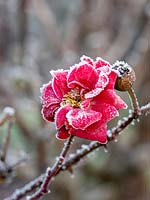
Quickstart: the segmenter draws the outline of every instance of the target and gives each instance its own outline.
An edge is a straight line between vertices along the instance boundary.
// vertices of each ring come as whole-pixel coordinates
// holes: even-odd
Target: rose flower
[[[115,93],[114,88],[115,83],[117,76],[116,72],[113,70],[108,62],[99,57],[94,61],[90,58],[86,56],[82,56],[80,63],[73,66],[68,70],[61,70],[51,71],[52,79],[49,83],[44,85],[41,89],[42,112],[44,119],[50,122],[55,122],[57,130],[57,138],[62,139],[67,139],[71,135],[90,140],[94,140],[104,144],[107,143],[107,122],[119,115],[117,110],[127,107],[123,100]]]

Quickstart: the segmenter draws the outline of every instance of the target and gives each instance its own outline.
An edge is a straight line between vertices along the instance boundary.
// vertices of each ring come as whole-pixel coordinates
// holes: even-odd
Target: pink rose
[[[55,122],[57,130],[57,138],[61,139],[65,139],[72,135],[85,139],[98,141],[105,144],[107,141],[107,122],[119,115],[117,110],[127,107],[123,100],[115,93],[114,88],[115,83],[117,76],[116,72],[113,71],[108,62],[98,57],[95,62],[90,58],[86,56],[82,56],[80,63],[75,65],[68,70],[61,70],[51,71],[52,76],[52,80],[47,84],[43,85],[41,92],[41,97],[43,106],[42,109],[43,118],[50,122]]]

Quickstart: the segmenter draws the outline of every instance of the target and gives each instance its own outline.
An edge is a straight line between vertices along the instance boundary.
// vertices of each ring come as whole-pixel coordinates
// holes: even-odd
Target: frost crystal
[[[69,154],[69,157],[72,158],[76,155],[73,154]]]
[[[76,150],[77,154],[83,153],[82,152],[82,150],[78,149]]]
[[[104,152],[107,153],[108,153],[108,151],[107,147],[104,147]]]
[[[30,200],[31,198],[31,196],[27,196],[26,199],[26,200]]]
[[[89,150],[89,146],[88,145],[84,145],[84,143],[81,147],[83,148],[81,149],[84,149],[88,151]]]
[[[131,125],[135,126],[133,125],[135,125],[135,121],[133,120],[131,123]]]
[[[112,137],[112,133],[111,130],[109,130],[107,131],[107,135],[110,139]]]
[[[118,139],[116,138],[115,137],[114,142],[118,142]]]
[[[119,61],[117,60],[112,66],[112,67],[116,72],[118,75],[118,77],[123,77],[121,76],[125,74],[125,72],[129,72],[130,68],[130,66],[126,63],[123,61]]]
[[[15,115],[15,109],[11,107],[5,107],[3,111],[3,113],[12,117]]]
[[[66,170],[66,166],[64,164],[62,167],[63,170]]]

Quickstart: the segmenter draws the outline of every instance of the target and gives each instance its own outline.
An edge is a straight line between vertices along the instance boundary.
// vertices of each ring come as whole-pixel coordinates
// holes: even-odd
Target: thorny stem
[[[91,142],[88,146],[88,148],[81,148],[78,152],[80,153],[77,153],[73,156],[72,157],[67,159],[63,164],[62,166],[62,170],[66,170],[70,168],[73,165],[77,164],[80,160],[86,156],[94,150],[98,148],[102,147],[106,148],[106,144],[102,144],[98,142]],[[111,132],[111,137],[107,136],[108,142],[114,141],[115,139],[121,131],[125,128],[136,118],[136,114],[134,113],[133,112],[131,116],[130,116],[125,120],[123,121],[122,119],[122,123],[118,126],[112,129]]]
[[[61,153],[60,154],[59,158],[57,159],[52,168],[48,167],[46,171],[46,173],[42,184],[40,189],[35,193],[31,196],[26,199],[30,200],[36,200],[40,198],[46,194],[49,193],[49,189],[48,189],[50,182],[51,184],[52,177],[55,177],[59,172],[61,168],[63,162],[73,140],[73,136],[71,135],[68,140],[65,144],[65,145]]]
[[[138,113],[140,110],[138,101],[136,95],[132,86],[128,89],[128,93],[130,97],[133,107],[134,111],[137,115],[138,118]]]
[[[104,145],[97,142],[92,142],[88,145],[86,146],[89,148],[82,148],[77,151],[76,152],[72,158],[72,156],[67,159],[61,166],[60,168],[55,175],[57,175],[62,171],[68,170],[70,168],[74,165],[76,164],[82,159],[90,153],[96,149],[100,148],[98,147],[103,147]],[[116,127],[112,129],[110,138],[109,136],[108,138],[108,142],[114,141],[116,137],[120,132],[130,124],[135,119],[140,117],[140,115],[146,115],[150,113],[150,103],[149,103],[144,106],[142,106],[139,110],[141,111],[136,114],[135,112],[134,112],[128,116],[128,117],[126,120],[122,121],[122,123]],[[26,184],[23,188],[19,189],[18,189],[9,197],[4,199],[7,200],[18,200],[24,197],[30,192],[31,192],[42,185],[45,174],[42,174],[37,178],[29,183]]]

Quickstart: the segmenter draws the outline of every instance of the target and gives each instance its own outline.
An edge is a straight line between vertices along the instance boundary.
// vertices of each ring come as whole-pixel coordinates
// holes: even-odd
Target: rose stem
[[[46,194],[49,193],[49,189],[48,188],[50,183],[52,179],[52,177],[54,177],[61,169],[62,164],[64,160],[64,159],[66,156],[71,144],[72,144],[73,140],[73,136],[71,135],[65,144],[63,150],[62,148],[62,152],[61,152],[59,157],[54,164],[52,168],[48,167],[46,171],[45,177],[42,184],[40,189],[35,193],[32,196],[28,197],[28,200],[36,200],[40,198]]]
[[[130,97],[132,104],[135,114],[138,114],[140,110],[138,101],[136,95],[132,86],[128,89],[128,93]]]

